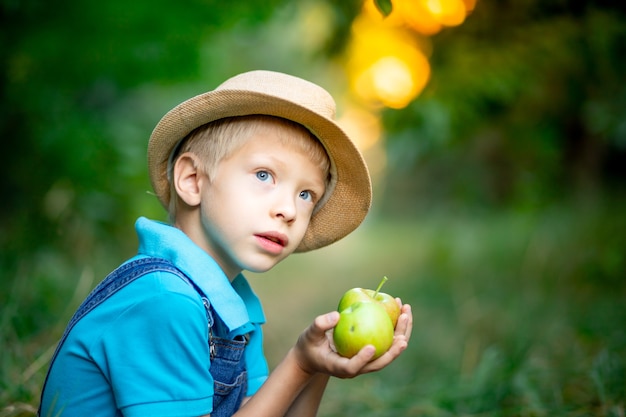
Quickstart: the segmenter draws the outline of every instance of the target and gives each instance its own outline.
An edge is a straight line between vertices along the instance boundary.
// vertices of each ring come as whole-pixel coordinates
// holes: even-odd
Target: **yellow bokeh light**
[[[371,18],[364,14],[355,20],[353,27],[353,34],[348,53],[348,61],[347,68],[352,87],[358,96],[371,104],[378,104],[397,109],[405,107],[422,91],[430,76],[430,66],[427,59],[414,40],[404,29],[397,27],[387,27],[385,23]]]
[[[476,0],[463,0],[467,14],[471,13],[475,8],[476,4]]]
[[[426,7],[434,19],[443,25],[448,26],[456,26],[462,24],[464,21],[467,13],[465,4],[463,0],[423,0]]]
[[[375,94],[383,103],[392,108],[405,108],[409,103],[419,92],[411,70],[406,63],[397,57],[391,56],[382,58],[378,61],[367,71],[367,75],[371,77],[371,81]]]
[[[394,7],[392,15],[396,15],[410,28],[424,35],[433,35],[439,32],[442,27],[442,23],[434,18],[424,1],[418,0],[396,0],[392,3]]]
[[[379,116],[366,110],[358,108],[354,106],[350,106],[338,119],[337,122],[342,129],[352,138],[359,149],[365,151],[369,149],[373,146],[380,140],[382,128]]]
[[[381,23],[388,27],[406,27],[424,35],[432,35],[437,33],[442,29],[442,24],[434,19],[432,15],[426,6],[424,0],[393,0],[392,4],[393,6],[392,11],[387,17],[383,17],[376,7],[373,0],[369,0],[364,3],[363,13],[374,22]]]
[[[369,0],[364,3],[364,7],[363,12],[375,19],[384,20],[386,25],[391,26],[405,26],[423,35],[430,36],[436,34],[445,26],[456,26],[463,23],[467,15],[473,11],[476,5],[476,0],[392,0],[393,9],[389,16],[384,18],[376,7],[373,0]]]
[[[346,104],[346,109],[338,119],[337,122],[353,141],[362,152],[368,166],[374,184],[383,174],[387,163],[386,151],[382,139],[382,122],[379,114],[356,104]]]
[[[392,0],[392,11],[386,18],[377,8],[373,0],[365,0],[362,12],[353,22],[351,40],[347,52],[347,74],[353,92],[365,103],[371,106],[384,106],[397,109],[404,108],[419,95],[430,79],[430,64],[424,50],[430,50],[429,37],[445,27],[461,25],[465,20],[466,16],[474,10],[477,0]]]

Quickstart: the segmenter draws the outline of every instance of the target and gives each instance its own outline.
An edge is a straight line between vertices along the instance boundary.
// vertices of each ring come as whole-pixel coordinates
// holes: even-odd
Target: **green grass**
[[[270,322],[267,329],[282,332],[278,340],[270,339],[269,352],[282,352],[286,334],[293,338],[312,315],[332,309],[344,290],[354,286],[374,287],[384,274],[390,278],[384,289],[412,304],[415,322],[410,347],[400,359],[382,372],[347,381],[332,380],[320,413],[325,416],[583,416],[588,415],[623,416],[626,402],[626,258],[626,220],[620,212],[557,208],[539,213],[512,213],[456,217],[447,215],[429,216],[409,223],[388,221],[368,224],[346,240],[312,254],[292,257],[266,277],[253,281],[262,297],[272,300],[266,307]],[[289,323],[285,323],[285,311],[289,311]]]
[[[267,311],[266,346],[269,363],[275,365],[314,316],[334,309],[342,293],[353,286],[375,287],[383,275],[390,277],[384,291],[401,297],[413,307],[414,327],[409,349],[394,363],[383,371],[349,380],[331,380],[320,411],[320,416],[625,416],[626,406],[626,217],[619,208],[608,206],[591,208],[558,207],[537,212],[488,213],[453,215],[446,213],[416,216],[412,221],[370,219],[352,235],[330,247],[308,254],[294,255],[266,275],[248,274]],[[11,301],[3,309],[1,374],[0,417],[31,415],[45,371],[46,352],[55,342],[69,312],[48,330],[38,328],[36,319],[27,331],[12,325],[6,313],[39,316],[34,312],[22,310],[25,295],[39,289],[16,284]],[[77,291],[66,283],[64,295],[49,290],[32,298],[59,297],[68,301]]]

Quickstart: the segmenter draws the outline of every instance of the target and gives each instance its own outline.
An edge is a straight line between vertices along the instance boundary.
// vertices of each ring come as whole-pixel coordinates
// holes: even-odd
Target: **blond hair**
[[[295,145],[300,150],[310,156],[311,161],[319,167],[324,174],[327,187],[330,181],[330,158],[320,141],[307,129],[299,124],[283,118],[265,115],[251,115],[225,118],[200,126],[187,135],[175,148],[168,169],[168,175],[170,190],[169,218],[173,223],[176,216],[178,196],[172,180],[173,176],[173,168],[178,156],[186,152],[190,152],[198,156],[200,161],[199,169],[212,179],[221,160],[230,156],[256,134],[262,131],[270,131],[275,134],[284,145]]]

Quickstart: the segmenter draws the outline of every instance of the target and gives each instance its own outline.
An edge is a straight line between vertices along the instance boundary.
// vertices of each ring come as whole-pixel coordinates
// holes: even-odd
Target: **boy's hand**
[[[366,346],[356,355],[351,358],[345,358],[336,353],[332,346],[332,331],[339,319],[339,313],[335,311],[316,317],[312,325],[307,328],[300,336],[294,348],[294,353],[299,366],[305,372],[311,374],[320,372],[341,378],[351,378],[365,373],[377,371],[385,367],[398,357],[407,348],[412,329],[412,315],[410,305],[406,304],[401,307],[401,313],[396,326],[393,343],[387,352],[372,362],[371,359],[375,352],[374,346]]]

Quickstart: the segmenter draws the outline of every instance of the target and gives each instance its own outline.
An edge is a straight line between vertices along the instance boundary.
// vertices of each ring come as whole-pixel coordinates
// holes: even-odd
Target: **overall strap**
[[[210,304],[207,298],[197,285],[191,280],[171,262],[164,259],[152,257],[146,257],[129,262],[118,267],[96,286],[79,307],[69,322],[59,342],[51,359],[49,368],[42,389],[42,395],[49,376],[52,365],[62,346],[74,326],[87,314],[107,299],[132,282],[141,277],[152,272],[161,271],[172,273],[180,278],[195,289],[201,297],[206,310],[209,329],[211,332],[214,322],[213,317],[210,311]]]
[[[97,285],[79,307],[69,322],[66,329],[65,334],[60,341],[63,341],[69,332],[80,319],[111,296],[135,280],[146,274],[158,271],[170,272],[189,282],[186,276],[170,262],[164,259],[154,258],[142,258],[122,265],[109,274],[106,278]]]

